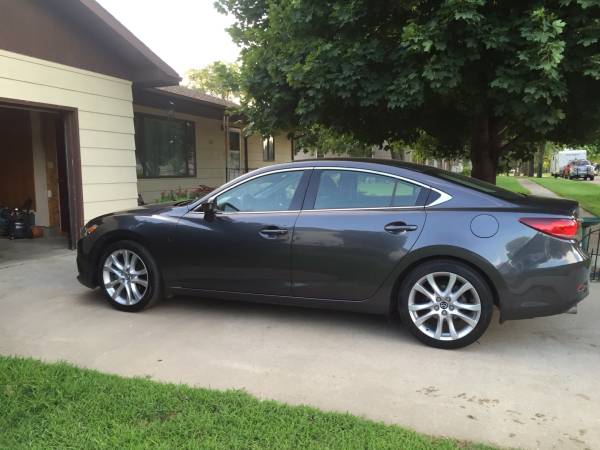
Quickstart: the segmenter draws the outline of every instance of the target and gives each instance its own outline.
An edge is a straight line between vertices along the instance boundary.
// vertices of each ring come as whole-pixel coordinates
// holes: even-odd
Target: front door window
[[[223,193],[216,198],[217,209],[224,212],[251,212],[284,211],[289,210],[296,194],[301,179],[304,172],[300,170],[296,171],[287,171],[274,173],[258,177],[241,184]]]

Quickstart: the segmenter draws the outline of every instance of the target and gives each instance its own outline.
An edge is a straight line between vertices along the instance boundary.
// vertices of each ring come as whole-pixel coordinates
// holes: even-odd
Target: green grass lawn
[[[569,180],[560,178],[530,178],[530,180],[556,193],[561,197],[578,201],[581,207],[595,215],[600,217],[600,185],[592,183],[588,181]]]
[[[502,175],[498,175],[496,179],[496,184],[500,187],[511,191],[517,193],[529,194],[530,192],[519,183],[517,177]]]
[[[445,439],[427,437],[399,427],[386,425],[340,413],[326,413],[310,407],[294,407],[272,401],[261,401],[241,391],[219,391],[193,388],[183,385],[164,384],[138,378],[129,379],[76,368],[66,364],[47,364],[29,359],[0,357],[0,448],[151,448],[256,449],[316,448],[363,449],[484,449],[489,447]]]

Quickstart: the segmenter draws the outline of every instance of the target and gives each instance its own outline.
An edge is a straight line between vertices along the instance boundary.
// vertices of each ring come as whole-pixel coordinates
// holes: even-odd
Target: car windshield
[[[575,162],[574,160],[574,164],[579,166],[588,165],[590,164],[588,160],[576,160]]]

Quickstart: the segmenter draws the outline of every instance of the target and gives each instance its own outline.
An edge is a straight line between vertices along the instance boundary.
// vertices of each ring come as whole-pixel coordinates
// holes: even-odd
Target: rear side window
[[[315,199],[314,209],[376,208],[387,207],[404,207],[417,206],[423,188],[408,182],[387,176],[364,172],[341,170],[322,170],[319,175],[318,187]]]

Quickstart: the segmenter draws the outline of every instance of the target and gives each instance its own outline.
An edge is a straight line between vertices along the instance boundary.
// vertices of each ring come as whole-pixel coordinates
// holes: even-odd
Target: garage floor
[[[0,269],[4,268],[8,266],[18,265],[23,262],[72,253],[68,249],[68,238],[60,236],[53,236],[34,239],[20,239],[10,240],[5,237],[0,237]]]
[[[579,314],[492,325],[481,341],[462,351],[435,350],[418,344],[406,331],[383,318],[336,312],[180,298],[171,299],[141,314],[127,314],[110,309],[98,292],[85,289],[76,282],[73,252],[0,269],[0,354],[30,356],[49,361],[66,360],[78,365],[127,376],[140,376],[221,389],[244,389],[257,396],[298,404],[310,404],[326,410],[347,411],[377,420],[404,425],[429,434],[493,443],[505,447],[573,449],[600,448],[600,325],[600,284],[593,284],[591,296],[581,304]]]

